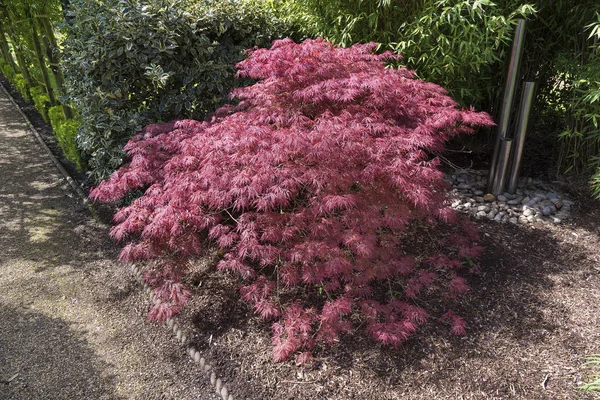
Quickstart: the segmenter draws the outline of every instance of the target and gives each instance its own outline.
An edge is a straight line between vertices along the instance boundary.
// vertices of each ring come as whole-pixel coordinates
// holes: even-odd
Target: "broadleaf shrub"
[[[238,65],[240,77],[258,80],[254,85],[233,91],[240,104],[222,107],[210,121],[185,120],[148,126],[124,147],[132,160],[91,192],[92,199],[106,202],[118,200],[133,190],[145,190],[143,195],[117,212],[111,234],[117,240],[128,242],[120,256],[125,260],[161,259],[163,266],[147,273],[144,278],[156,287],[155,293],[160,300],[150,312],[151,318],[164,318],[176,312],[189,295],[182,282],[187,259],[201,253],[207,236],[223,253],[217,269],[238,274],[243,281],[241,295],[262,317],[273,320],[274,359],[282,361],[295,353],[299,362],[308,360],[315,343],[330,343],[353,328],[354,317],[364,321],[368,333],[377,341],[397,347],[428,319],[428,312],[413,300],[435,289],[449,298],[461,296],[468,288],[461,274],[470,267],[461,260],[477,258],[482,249],[476,245],[477,233],[467,220],[460,222],[447,203],[443,175],[428,152],[441,151],[450,137],[493,125],[489,115],[459,108],[440,86],[416,79],[408,69],[385,69],[385,61],[393,54],[372,55],[375,44],[357,45],[344,49],[323,40],[307,40],[299,45],[288,39],[275,42],[270,49],[255,49]],[[406,230],[420,221],[450,225],[461,229],[440,239],[439,246],[445,250],[416,258],[410,252],[413,243]],[[450,310],[439,317],[457,333],[464,332],[464,321]],[[302,303],[309,297],[314,303]]]
[[[186,117],[202,118],[222,105],[234,84],[235,64],[243,58],[243,50],[256,45],[268,45],[277,34],[280,25],[257,3],[250,1],[227,2],[216,0],[198,2],[175,0],[150,1],[116,0],[99,1],[91,0],[71,0],[70,12],[74,15],[68,26],[68,35],[64,43],[63,63],[68,98],[80,116],[82,124],[78,137],[78,144],[93,176],[98,180],[106,178],[123,163],[123,145],[146,124]]]

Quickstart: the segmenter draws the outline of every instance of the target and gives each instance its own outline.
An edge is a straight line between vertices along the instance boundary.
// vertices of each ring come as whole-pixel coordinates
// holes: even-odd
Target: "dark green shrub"
[[[554,63],[556,72],[551,87],[544,103],[551,113],[561,116],[560,150],[558,160],[559,172],[588,177],[593,174],[591,182],[595,196],[600,196],[600,45],[600,14],[596,14],[599,21],[586,26],[587,40],[580,44],[579,48],[563,49],[555,58]]]
[[[565,128],[559,135],[561,146],[560,160],[564,173],[574,172],[579,174],[597,169],[600,165],[598,158],[600,153],[600,57],[595,56],[595,61],[584,63],[564,57],[560,76],[560,84],[567,86],[568,90],[563,89],[562,100],[559,105],[564,113]]]
[[[224,103],[234,83],[234,65],[243,58],[243,49],[268,44],[279,28],[275,20],[260,6],[249,1],[223,2],[218,0],[189,3],[179,0],[148,1],[112,0],[101,2],[90,0],[76,0],[71,3],[73,15],[63,57],[68,98],[72,102],[82,121],[77,140],[83,156],[88,160],[90,171],[97,180],[105,178],[123,162],[123,144],[146,124],[182,117],[202,118]]]

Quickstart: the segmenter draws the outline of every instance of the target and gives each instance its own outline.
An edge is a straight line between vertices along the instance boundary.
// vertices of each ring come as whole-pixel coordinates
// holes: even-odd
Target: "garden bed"
[[[177,319],[181,327],[188,331],[191,344],[198,348],[210,362],[236,399],[445,399],[465,398],[476,399],[570,399],[578,397],[577,388],[585,379],[586,371],[582,366],[585,355],[600,352],[600,204],[583,191],[572,191],[568,194],[574,201],[571,218],[559,224],[521,225],[503,224],[485,220],[478,221],[486,250],[479,273],[469,279],[472,291],[462,299],[459,311],[468,323],[466,336],[452,336],[446,328],[431,323],[397,350],[381,346],[360,335],[345,337],[333,347],[315,349],[315,360],[303,367],[291,363],[273,363],[270,326],[258,318],[238,297],[238,280],[213,271],[211,257],[201,260],[206,269],[198,267],[192,302]],[[30,106],[21,103],[30,119],[62,161],[49,129]],[[83,186],[87,184],[84,177],[65,162],[65,166]],[[427,245],[428,233],[422,230],[418,236],[422,245]],[[140,303],[136,308],[144,309],[148,305]],[[123,268],[123,274],[129,274],[128,268]]]
[[[191,340],[211,361],[237,398],[260,399],[458,399],[570,399],[578,397],[577,388],[585,379],[586,371],[581,365],[585,355],[598,352],[600,344],[600,208],[598,202],[580,196],[572,221],[554,226],[549,224],[523,226],[483,220],[478,222],[483,234],[486,251],[481,262],[481,272],[470,279],[471,293],[463,299],[459,312],[468,322],[467,334],[461,337],[451,335],[446,328],[430,325],[398,350],[382,347],[367,338],[347,337],[331,348],[317,350],[313,363],[303,367],[271,361],[270,328],[253,314],[236,295],[237,281],[212,272],[199,280],[191,304],[179,318],[193,334]]]

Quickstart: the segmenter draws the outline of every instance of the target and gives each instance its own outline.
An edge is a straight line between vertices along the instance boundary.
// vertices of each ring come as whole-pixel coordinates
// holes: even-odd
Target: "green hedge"
[[[68,160],[74,163],[79,170],[84,170],[86,166],[80,155],[80,154],[76,141],[76,137],[78,129],[81,124],[78,120],[65,118],[62,106],[56,106],[49,108],[48,113],[49,119],[57,141],[65,156]]]
[[[10,82],[12,82],[14,78],[15,73],[11,67],[2,60],[0,60],[0,71],[5,78]]]
[[[7,64],[3,61],[0,61],[0,71],[5,78],[11,83],[22,96],[25,100],[30,101],[29,89],[27,85],[26,81],[22,74],[18,73],[15,73],[13,69]]]
[[[26,80],[23,76],[23,75],[19,73],[14,75],[12,81],[17,90],[26,101],[31,101],[30,93]]]
[[[224,103],[234,83],[234,65],[243,58],[243,51],[256,45],[265,46],[284,29],[260,4],[253,1],[230,2],[217,0],[200,2],[173,0],[154,1],[108,0],[101,2],[93,0],[74,0],[70,11],[73,15],[68,36],[64,43],[63,66],[65,70],[67,95],[83,122],[76,139],[93,176],[98,180],[108,177],[123,161],[123,145],[146,124],[178,118],[192,117],[201,119]]]
[[[48,114],[48,110],[50,107],[50,101],[48,96],[44,92],[42,88],[38,87],[34,87],[29,90],[34,105],[44,120],[45,122],[49,123]]]

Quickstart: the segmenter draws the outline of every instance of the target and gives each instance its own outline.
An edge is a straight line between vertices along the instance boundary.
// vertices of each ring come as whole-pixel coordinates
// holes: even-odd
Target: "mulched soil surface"
[[[317,349],[314,360],[309,365],[297,366],[291,362],[273,363],[271,359],[270,326],[261,320],[241,301],[237,292],[239,282],[234,278],[214,271],[214,256],[207,256],[195,265],[193,299],[177,320],[195,346],[203,353],[236,399],[562,399],[592,399],[592,393],[580,393],[577,388],[592,371],[581,365],[586,355],[600,352],[600,202],[592,199],[587,191],[565,186],[575,204],[572,218],[561,225],[518,226],[477,220],[486,250],[481,262],[481,272],[469,279],[471,290],[462,300],[457,310],[468,322],[467,334],[459,337],[451,335],[447,329],[432,322],[396,351],[376,344],[370,339],[362,336],[343,337],[335,346]],[[46,140],[52,141],[51,131],[29,105],[24,109]],[[76,178],[86,180],[80,173]]]
[[[481,272],[470,279],[471,291],[461,302],[458,311],[469,323],[467,335],[460,337],[452,336],[445,327],[428,326],[398,350],[380,346],[368,338],[357,336],[344,338],[335,346],[317,351],[313,363],[303,367],[271,361],[269,327],[244,306],[236,294],[237,280],[213,272],[203,277],[190,305],[181,317],[187,321],[186,328],[194,332],[192,340],[211,359],[232,392],[249,399],[591,399],[592,394],[581,394],[576,390],[590,372],[582,367],[583,356],[600,352],[600,203],[579,197],[577,213],[572,220],[560,226],[540,225],[527,227],[483,221],[478,222],[486,251],[481,263]]]

